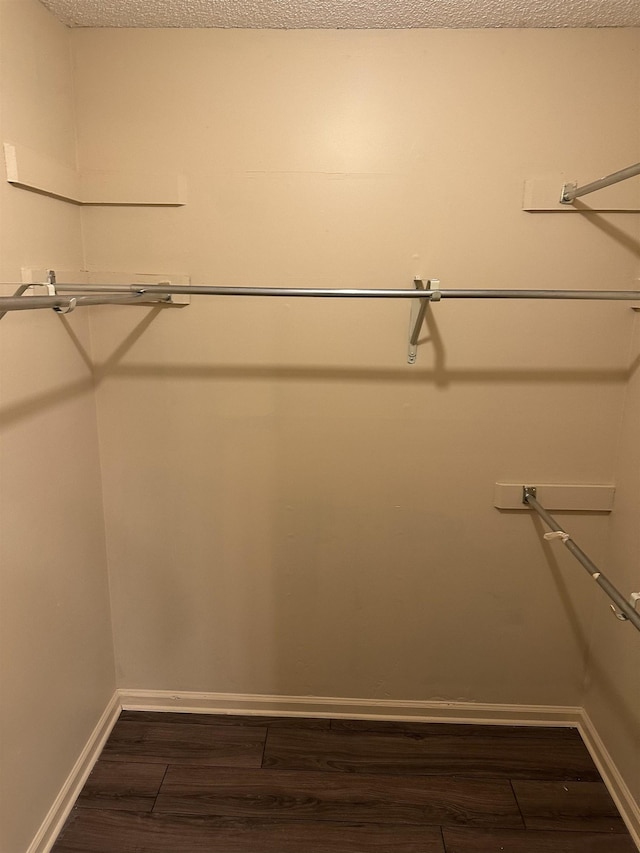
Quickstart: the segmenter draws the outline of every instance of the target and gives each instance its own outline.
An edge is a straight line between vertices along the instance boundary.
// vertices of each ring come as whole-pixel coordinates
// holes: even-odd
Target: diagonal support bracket
[[[408,354],[408,364],[415,364],[417,357],[417,348],[419,335],[424,321],[430,301],[437,301],[442,297],[439,291],[440,279],[428,279],[425,286],[424,280],[415,278],[414,283],[416,290],[423,291],[427,290],[431,291],[429,298],[421,298],[412,301],[410,320]]]

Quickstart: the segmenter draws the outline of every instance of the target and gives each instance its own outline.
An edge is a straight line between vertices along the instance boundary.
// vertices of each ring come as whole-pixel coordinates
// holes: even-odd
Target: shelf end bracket
[[[418,338],[425,318],[429,303],[433,301],[439,301],[441,297],[439,290],[440,279],[430,279],[425,283],[420,277],[414,280],[414,285],[417,291],[429,291],[429,295],[412,301],[410,320],[408,350],[408,364],[412,365],[415,364],[417,357]]]

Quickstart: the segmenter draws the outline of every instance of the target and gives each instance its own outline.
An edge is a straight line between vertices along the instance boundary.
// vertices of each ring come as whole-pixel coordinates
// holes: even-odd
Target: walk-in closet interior
[[[640,632],[640,404],[640,48],[640,14],[636,2],[516,3],[252,3],[0,0],[0,297],[0,305],[1,853],[47,853],[52,847],[122,710],[340,720],[370,720],[576,729],[621,816],[617,842],[640,845]],[[627,168],[621,180],[579,197],[575,189]],[[406,850],[494,850],[432,841]]]

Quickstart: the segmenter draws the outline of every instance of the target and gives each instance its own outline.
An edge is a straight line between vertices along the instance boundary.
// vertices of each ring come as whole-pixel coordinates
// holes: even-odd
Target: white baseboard
[[[105,743],[122,708],[129,710],[257,715],[325,717],[405,721],[577,727],[636,844],[640,851],[640,809],[584,708],[568,706],[485,704],[464,702],[383,700],[349,698],[163,691],[119,689],[105,710],[32,843],[26,853],[46,853],[50,850]]]
[[[49,853],[89,775],[117,719],[121,709],[120,698],[117,691],[111,699],[68,776],[34,839],[28,848],[27,853]]]
[[[612,758],[584,709],[576,706],[484,704],[465,702],[375,700],[329,697],[273,696],[254,694],[239,694],[161,691],[122,689],[118,691],[123,709],[166,712],[217,713],[255,715],[299,716],[433,722],[577,727],[637,846],[640,851],[640,809],[616,767]]]
[[[627,785],[618,770],[610,754],[586,711],[582,708],[578,728],[584,742],[592,757],[636,845],[640,851],[640,804],[636,802]]]
[[[414,701],[303,696],[274,696],[255,694],[234,694],[120,689],[119,694],[123,709],[131,710],[164,711],[179,711],[197,713],[213,713],[350,718],[454,722],[484,724],[554,726],[579,726],[582,708],[569,706],[510,705],[438,701]]]

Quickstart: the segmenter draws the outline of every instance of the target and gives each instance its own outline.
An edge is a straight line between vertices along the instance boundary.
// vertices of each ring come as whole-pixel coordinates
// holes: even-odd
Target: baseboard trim
[[[49,853],[92,769],[117,719],[121,709],[120,698],[117,691],[109,702],[67,778],[46,817],[26,853]]]
[[[589,716],[585,710],[581,708],[578,730],[598,769],[636,845],[640,851],[640,805],[635,800]]]
[[[109,702],[27,852],[32,853],[49,853],[70,812],[122,709],[165,712],[241,714],[245,715],[304,716],[385,720],[513,725],[562,726],[577,728],[625,822],[636,845],[640,851],[640,809],[589,716],[583,708],[571,706],[485,704],[465,702],[417,701],[301,696],[273,696],[258,694],[239,694],[118,689]]]
[[[410,701],[302,696],[273,696],[257,694],[239,694],[119,689],[119,697],[123,709],[145,711],[226,714],[327,717],[406,721],[515,725],[560,726],[577,728],[616,804],[636,844],[640,851],[640,809],[584,708],[573,706],[517,705],[435,701]]]
[[[119,694],[122,707],[128,710],[164,711],[179,711],[195,713],[221,713],[234,714],[378,719],[383,720],[467,722],[481,724],[556,726],[577,726],[581,718],[581,707],[555,706],[484,704],[467,702],[417,701],[301,696],[271,696],[267,695],[160,691],[120,689]]]

